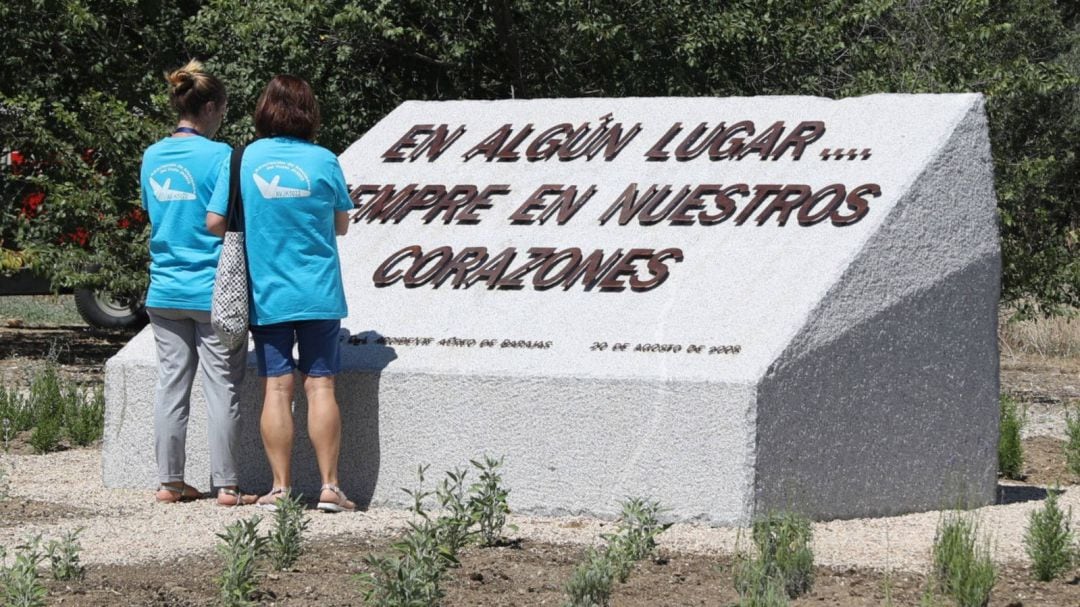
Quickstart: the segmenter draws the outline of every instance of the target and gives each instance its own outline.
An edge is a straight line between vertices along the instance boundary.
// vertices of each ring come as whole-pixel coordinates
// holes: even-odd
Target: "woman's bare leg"
[[[335,382],[333,376],[323,377],[312,377],[304,376],[304,384],[308,405],[308,432],[315,451],[323,484],[338,484],[338,462],[340,453],[341,433],[341,416],[335,394]]]
[[[291,408],[294,388],[294,378],[292,372],[284,375],[264,379],[264,401],[260,421],[260,428],[265,451],[273,473],[273,487],[289,487],[291,483],[291,459],[294,437],[294,427]]]

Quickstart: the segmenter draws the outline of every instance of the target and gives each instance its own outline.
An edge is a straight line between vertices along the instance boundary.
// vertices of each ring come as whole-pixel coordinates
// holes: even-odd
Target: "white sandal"
[[[317,505],[317,509],[321,511],[334,513],[341,512],[352,512],[356,510],[356,504],[349,500],[341,489],[336,484],[325,484],[321,486],[320,495],[320,500]],[[332,491],[336,497],[336,502],[321,501],[321,492],[327,490]]]

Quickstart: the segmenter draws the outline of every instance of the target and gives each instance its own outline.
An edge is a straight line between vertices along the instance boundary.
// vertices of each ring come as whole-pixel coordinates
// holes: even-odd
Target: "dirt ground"
[[[443,584],[447,606],[493,606],[562,605],[565,601],[563,587],[585,552],[582,546],[521,541],[509,547],[465,549],[459,567],[450,571]],[[77,582],[49,582],[48,605],[181,607],[217,604],[215,579],[222,564],[210,546],[202,553],[171,556],[169,545],[161,545],[161,561],[127,565],[89,565],[85,579]],[[1038,413],[1036,433],[1025,437],[1025,478],[1017,484],[1023,489],[1077,483],[1064,463],[1062,421],[1065,411],[1080,404],[1080,361],[1025,358],[1002,360],[1002,389]],[[310,542],[298,565],[291,571],[261,573],[259,605],[320,606],[363,605],[361,578],[368,570],[364,556],[388,551],[389,538],[354,535]],[[730,555],[703,556],[662,550],[654,559],[639,563],[626,584],[616,584],[611,605],[633,607],[709,605],[728,606],[736,603]],[[98,332],[76,327],[39,329],[0,328],[0,380],[10,386],[26,380],[31,368],[51,352],[62,366],[62,373],[86,383],[101,381],[103,362],[129,340],[130,335]],[[834,569],[818,567],[812,593],[791,603],[796,606],[823,605],[844,607],[884,605],[917,605],[927,583],[922,575],[865,568]],[[1053,583],[1036,582],[1021,565],[1002,567],[990,604],[994,607],[1022,607],[1080,605],[1080,569]],[[78,507],[77,499],[70,505],[12,499],[0,500],[0,528],[95,515]]]
[[[460,568],[450,570],[444,586],[446,606],[552,606],[565,604],[563,586],[582,556],[581,547],[523,543],[517,548],[470,548],[463,551]],[[221,567],[216,557],[185,556],[165,565],[117,566],[90,567],[85,580],[73,583],[50,582],[49,605],[188,607],[217,605],[214,579]],[[361,556],[386,550],[386,545],[361,538],[342,538],[312,544],[293,571],[265,573],[260,583],[259,604],[304,607],[362,606],[363,602],[362,576],[369,570]],[[704,557],[662,552],[654,559],[638,564],[626,584],[615,584],[612,601],[614,607],[732,606],[738,601],[732,577],[731,557],[726,556]],[[918,605],[926,584],[925,577],[907,573],[892,575],[870,570],[817,568],[812,592],[792,602],[793,606],[877,607],[886,604],[887,590],[894,605]],[[1074,577],[1047,583],[1033,581],[1027,570],[1010,566],[1001,571],[989,606],[993,607],[1056,607],[1080,604],[1080,580]]]

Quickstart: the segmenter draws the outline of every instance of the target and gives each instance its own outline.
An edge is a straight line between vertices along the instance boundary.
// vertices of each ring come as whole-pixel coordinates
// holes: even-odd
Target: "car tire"
[[[114,297],[87,289],[75,289],[74,296],[76,308],[81,317],[91,326],[108,329],[125,329],[142,327],[148,321],[145,310],[141,303],[131,304],[114,298]]]

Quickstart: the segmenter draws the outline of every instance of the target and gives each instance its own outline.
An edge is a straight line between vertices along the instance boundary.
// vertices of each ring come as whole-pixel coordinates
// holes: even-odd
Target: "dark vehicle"
[[[142,301],[127,301],[87,289],[53,289],[48,278],[39,275],[24,266],[20,252],[14,249],[4,234],[0,234],[0,296],[21,295],[73,294],[78,312],[87,324],[95,327],[111,329],[134,328],[144,325],[147,321]],[[33,217],[44,199],[43,193],[31,191],[23,194],[17,204],[25,216]],[[0,163],[10,167],[19,167],[24,161],[20,152],[12,151],[0,156]],[[88,267],[86,272],[95,272],[96,268]]]

